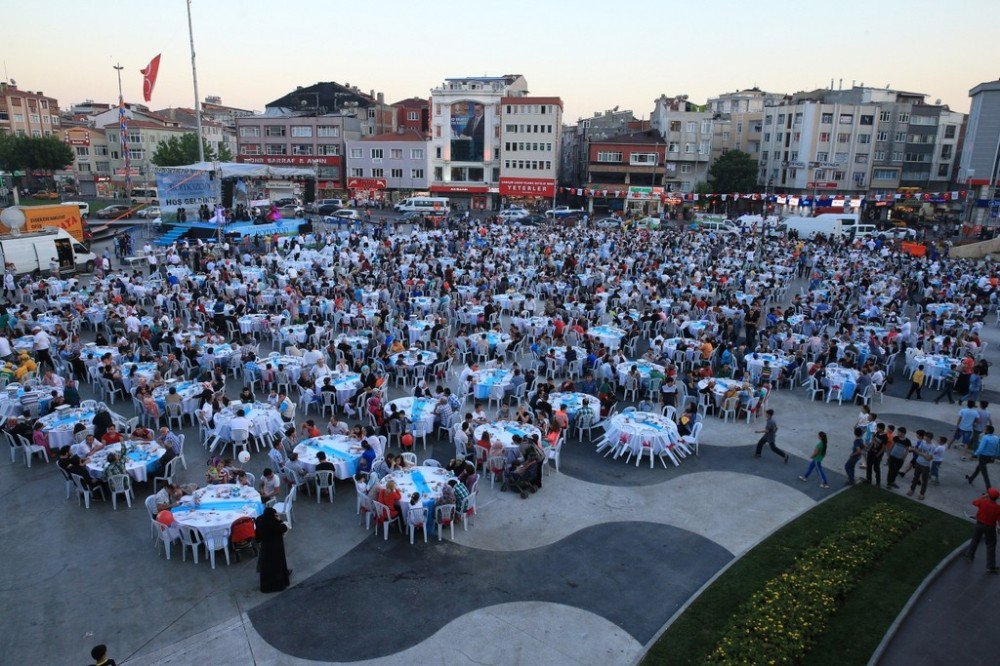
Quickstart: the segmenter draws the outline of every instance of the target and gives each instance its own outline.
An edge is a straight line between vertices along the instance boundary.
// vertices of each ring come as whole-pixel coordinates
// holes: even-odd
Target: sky
[[[425,97],[447,77],[524,74],[532,94],[562,97],[565,123],[617,106],[648,117],[659,94],[684,95],[701,104],[711,96],[755,85],[770,92],[789,92],[852,83],[927,93],[929,102],[939,101],[967,113],[969,88],[1000,76],[1000,0],[964,0],[949,5],[938,0],[768,0],[634,1],[621,3],[591,1],[503,0],[493,3],[384,0],[370,4],[337,0],[191,0],[200,96],[219,95],[224,104],[257,110],[296,87],[332,80],[384,93],[389,102],[413,96]],[[5,26],[25,25],[25,30],[5,30],[0,55],[3,79],[14,78],[20,88],[55,96],[63,109],[83,100],[116,101],[118,89],[113,63],[120,62],[126,100],[142,102],[141,70],[156,53],[163,54],[151,108],[194,105],[185,0],[39,0],[5,4]]]

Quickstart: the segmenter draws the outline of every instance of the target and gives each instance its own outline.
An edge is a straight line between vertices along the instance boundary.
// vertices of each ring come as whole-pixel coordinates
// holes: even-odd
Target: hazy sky
[[[256,110],[298,85],[331,80],[385,93],[388,101],[429,94],[445,77],[523,73],[533,94],[562,96],[567,122],[616,105],[647,116],[659,94],[688,94],[693,101],[755,84],[768,91],[792,92],[830,85],[830,78],[921,92],[958,110],[968,111],[968,90],[979,82],[1000,78],[1000,0],[838,0],[834,2],[762,0],[634,0],[630,2],[511,0],[497,2],[285,0],[194,0],[193,9],[200,95],[221,95],[223,103]],[[3,66],[22,89],[39,90],[57,98],[63,107],[88,98],[111,102],[118,96],[113,62],[121,61],[126,100],[141,101],[141,69],[157,52],[163,55],[152,108],[193,105],[185,0],[40,0],[4,3]]]

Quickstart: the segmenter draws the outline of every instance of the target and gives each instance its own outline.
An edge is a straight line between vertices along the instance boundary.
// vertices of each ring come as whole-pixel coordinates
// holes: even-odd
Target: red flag
[[[141,70],[143,77],[143,89],[144,101],[149,102],[151,99],[157,76],[160,58],[160,53],[152,59],[147,67]]]

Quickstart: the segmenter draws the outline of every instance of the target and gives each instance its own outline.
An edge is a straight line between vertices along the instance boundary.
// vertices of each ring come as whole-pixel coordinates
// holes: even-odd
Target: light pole
[[[762,219],[760,227],[760,234],[756,262],[758,269],[762,266],[762,257],[764,249],[765,236],[766,216],[767,201],[770,195],[770,191],[773,185],[773,177],[769,178],[765,187],[764,200],[764,211],[765,215],[762,215]]]
[[[202,120],[201,115],[201,104],[198,89],[193,33],[193,29],[191,11],[191,0],[187,0],[187,16],[188,20],[192,70],[193,87],[195,100],[196,123],[198,138],[197,144],[198,148],[199,162],[205,162],[203,142]]]

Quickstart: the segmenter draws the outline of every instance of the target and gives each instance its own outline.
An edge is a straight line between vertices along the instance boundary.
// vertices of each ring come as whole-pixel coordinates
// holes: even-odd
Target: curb
[[[631,666],[638,666],[658,640],[666,631],[689,607],[708,588],[720,577],[750,552],[758,545],[792,522],[798,519],[821,504],[850,489],[850,486],[840,488],[809,508],[793,516],[762,537],[756,544],[738,556],[734,558],[718,571],[689,597],[643,647],[642,652],[631,662]]]
[[[866,666],[875,666],[879,662],[895,636],[899,628],[906,619],[913,608],[929,586],[935,581],[940,573],[956,559],[964,551],[968,549],[968,542],[966,541],[945,557],[925,578],[915,590],[886,632],[882,640],[875,649]]]

